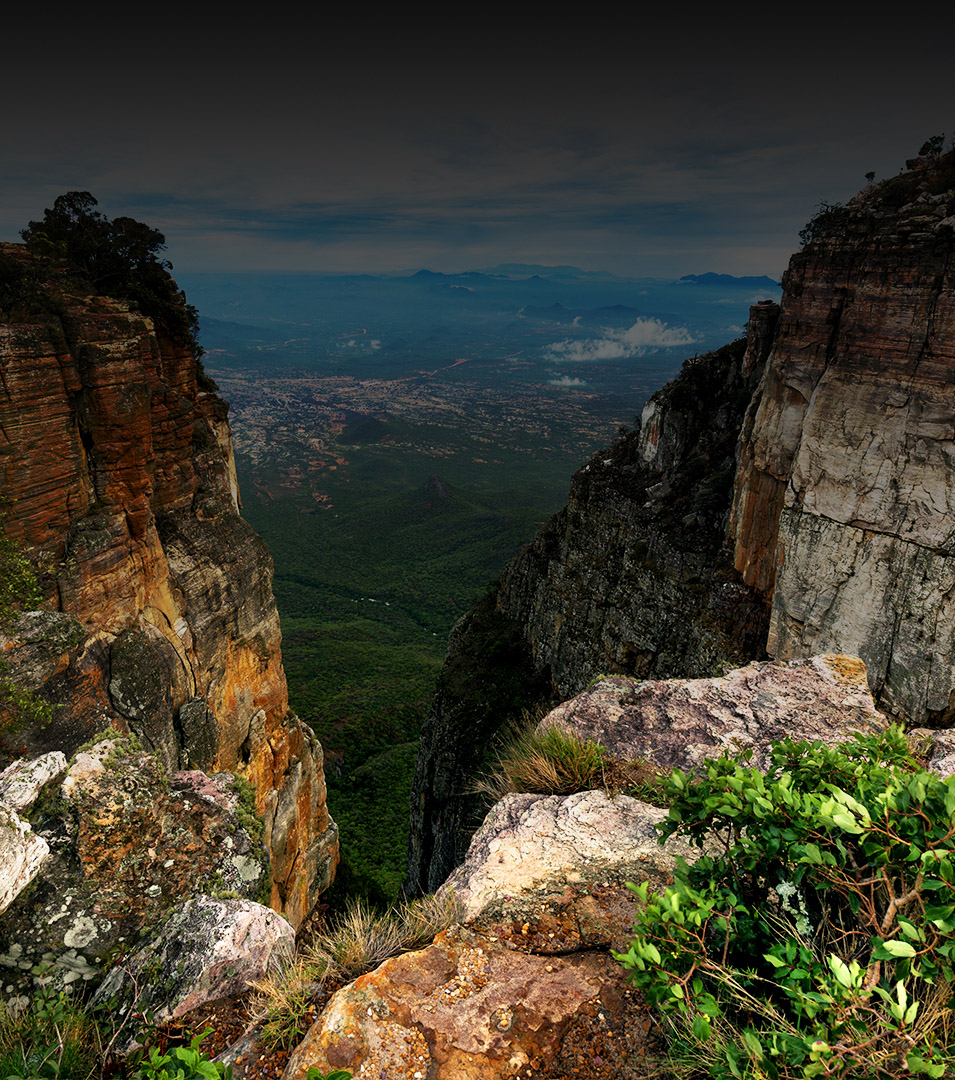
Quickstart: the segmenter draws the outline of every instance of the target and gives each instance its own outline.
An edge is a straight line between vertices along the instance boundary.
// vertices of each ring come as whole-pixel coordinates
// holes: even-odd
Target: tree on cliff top
[[[72,269],[84,276],[98,293],[133,302],[177,342],[191,347],[197,357],[201,352],[197,341],[198,319],[195,307],[186,303],[185,297],[170,275],[171,262],[158,256],[166,247],[164,234],[130,217],[110,219],[95,209],[97,201],[89,192],[72,191],[58,197],[40,221],[32,221],[20,232],[29,249],[38,254],[65,258]]]

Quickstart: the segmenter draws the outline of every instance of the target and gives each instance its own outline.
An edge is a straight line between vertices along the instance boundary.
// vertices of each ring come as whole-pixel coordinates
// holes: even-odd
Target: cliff
[[[4,758],[56,748],[68,753],[109,725],[135,732],[171,772],[177,769],[228,770],[252,781],[272,863],[272,904],[297,925],[332,878],[337,860],[337,829],[327,816],[321,746],[288,708],[270,558],[264,544],[240,517],[226,406],[215,394],[199,392],[195,357],[126,302],[96,294],[62,264],[32,256],[20,244],[1,246],[4,300],[0,330],[0,488],[4,497],[4,531],[23,548],[39,571],[47,611],[22,620],[8,651],[20,675],[54,706],[52,723],[40,730],[0,729],[0,751]]]
[[[639,430],[630,432],[596,455],[573,478],[568,505],[505,570],[496,589],[454,629],[432,706],[422,732],[414,788],[408,886],[411,891],[432,892],[462,859],[484,808],[470,790],[475,772],[511,719],[577,693],[599,674],[620,673],[646,678],[712,674],[721,668],[763,655],[768,612],[758,596],[741,582],[724,547],[725,512],[732,497],[736,436],[766,359],[778,310],[774,303],[757,307],[747,338],[685,363],[681,376],[648,401]]]
[[[782,659],[835,648],[861,656],[880,707],[921,724],[949,725],[955,717],[955,600],[953,446],[955,434],[955,154],[915,161],[913,170],[864,190],[845,207],[825,211],[810,225],[808,246],[793,257],[784,280],[783,308],[772,355],[742,431],[730,532],[736,568],[772,606],[767,652]]]
[[[955,155],[917,159],[905,173],[864,190],[846,207],[827,207],[806,227],[806,248],[792,258],[780,308],[764,302],[753,309],[746,341],[694,360],[644,407],[640,427],[595,456],[573,479],[568,505],[506,569],[497,588],[456,627],[421,743],[414,790],[408,887],[413,891],[434,889],[461,859],[481,810],[468,788],[505,723],[542,702],[579,693],[595,675],[619,673],[646,679],[715,674],[722,666],[768,655],[785,660],[829,651],[860,655],[880,707],[922,725],[947,726],[955,715],[955,585],[952,543],[955,346]]]

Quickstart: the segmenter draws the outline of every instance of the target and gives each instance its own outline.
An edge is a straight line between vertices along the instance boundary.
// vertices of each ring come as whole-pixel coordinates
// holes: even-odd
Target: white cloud
[[[587,382],[583,379],[567,376],[550,379],[549,384],[554,386],[565,387],[577,387],[586,386]]]
[[[545,355],[550,361],[579,362],[624,359],[644,355],[650,349],[686,347],[695,344],[698,338],[685,327],[671,327],[657,318],[640,318],[626,330],[602,329],[602,337],[583,340],[566,339],[547,345]]]

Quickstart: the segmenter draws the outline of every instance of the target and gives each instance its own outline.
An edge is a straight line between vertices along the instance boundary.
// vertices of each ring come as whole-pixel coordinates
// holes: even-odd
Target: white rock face
[[[489,908],[513,898],[561,890],[566,884],[581,886],[608,876],[639,881],[649,877],[661,879],[672,873],[678,856],[692,862],[700,852],[686,843],[673,840],[661,848],[655,826],[666,818],[668,812],[623,795],[611,799],[602,791],[592,790],[565,796],[511,794],[495,805],[472,840],[467,859],[448,879],[442,889],[453,889],[462,905],[464,920],[473,919]]]
[[[779,545],[785,556],[778,572],[767,650],[783,660],[817,649],[839,648],[864,657],[871,685],[881,687],[886,708],[909,715],[913,722],[922,724],[930,713],[945,713],[950,710],[955,654],[955,557],[913,541],[844,523],[822,516],[786,509],[780,518]]]
[[[13,762],[0,773],[0,801],[18,812],[32,805],[43,785],[67,769],[67,758],[61,751],[53,751],[30,761],[19,759]]]
[[[50,852],[45,840],[33,833],[29,824],[21,819],[13,809],[0,804],[0,912],[4,911],[27,885],[36,877],[42,864]]]

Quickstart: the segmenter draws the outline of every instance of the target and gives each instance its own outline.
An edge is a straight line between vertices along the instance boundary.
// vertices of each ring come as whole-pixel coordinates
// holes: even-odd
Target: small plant
[[[328,983],[339,984],[355,979],[391,957],[422,946],[460,919],[460,907],[455,895],[451,891],[415,900],[380,914],[361,902],[354,902],[324,930],[320,931],[294,964],[284,972],[253,984],[258,996],[254,1009],[263,1017],[263,1035],[271,1045],[289,1048],[305,1034]]]
[[[642,759],[620,760],[609,760],[605,768],[605,782],[612,793],[619,792],[654,806],[668,808],[670,804],[668,785],[672,770],[659,768]]]
[[[68,995],[44,988],[25,1007],[15,1008],[0,1002],[0,1076],[7,1080],[89,1080],[99,1073],[103,1054],[100,1032],[94,1020]]]
[[[262,1017],[263,1040],[269,1047],[289,1049],[298,1043],[305,1034],[315,1017],[324,986],[325,970],[318,962],[301,958],[286,969],[254,984],[256,999],[253,1006],[254,1011]]]
[[[590,789],[601,784],[607,759],[603,747],[589,739],[583,739],[568,729],[554,725],[540,730],[535,726],[528,726],[511,737],[500,752],[491,773],[480,779],[476,786],[476,791],[489,795],[495,802],[509,793],[567,794]]]
[[[333,1070],[327,1073],[322,1073],[316,1066],[310,1066],[306,1072],[306,1080],[352,1080],[352,1073],[346,1070]]]
[[[679,869],[672,887],[651,898],[645,883],[635,890],[644,902],[629,951],[615,955],[647,997],[671,1022],[674,1059],[683,1077],[801,1080],[818,1077],[858,1080],[890,1080],[902,1076],[944,1077],[955,1074],[955,1016],[952,1011],[955,958],[955,777],[944,779],[918,768],[898,727],[833,748],[819,743],[782,742],[773,746],[766,775],[729,755],[707,763],[694,782],[677,770],[670,779],[671,811],[661,830],[664,838],[679,832],[699,846],[720,836],[723,850]]]
[[[232,1080],[232,1071],[230,1066],[213,1062],[200,1048],[200,1044],[213,1029],[210,1028],[192,1038],[188,1047],[180,1047],[164,1052],[153,1046],[139,1062],[130,1076],[135,1080]]]

